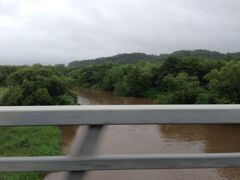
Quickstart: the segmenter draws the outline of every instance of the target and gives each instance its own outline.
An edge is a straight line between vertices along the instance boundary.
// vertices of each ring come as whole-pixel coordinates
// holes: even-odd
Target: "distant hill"
[[[225,58],[226,54],[221,53],[216,51],[200,50],[183,50],[179,51],[176,51],[170,54],[171,56],[180,57],[195,57],[202,58],[213,59],[220,60]]]
[[[163,61],[169,57],[172,56],[181,58],[186,57],[193,57],[207,59],[222,60],[230,56],[234,58],[240,58],[240,52],[234,53],[228,53],[226,54],[215,51],[203,50],[199,49],[197,50],[184,50],[176,51],[172,53],[169,54],[151,55],[146,54],[142,53],[131,53],[119,54],[114,56],[108,57],[103,57],[94,59],[84,60],[79,60],[70,62],[68,66],[71,67],[80,67],[93,64],[103,64],[109,62],[119,64],[125,64],[136,63],[142,60],[145,60],[149,62],[159,62]]]
[[[156,61],[164,60],[167,56],[165,55],[159,55],[161,56],[153,55],[149,55],[142,53],[131,53],[127,54],[128,53],[124,54],[119,54],[114,56],[108,57],[104,57],[93,59],[88,60],[74,61],[70,62],[68,66],[71,67],[75,67],[84,66],[92,64],[103,64],[109,62],[119,64],[124,64],[135,63],[141,61],[141,60]]]
[[[237,53],[227,53],[226,56],[230,56],[232,58],[240,58],[240,52],[235,52]]]

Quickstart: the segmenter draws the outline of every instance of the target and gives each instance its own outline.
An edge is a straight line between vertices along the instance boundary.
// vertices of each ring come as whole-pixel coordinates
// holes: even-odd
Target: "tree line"
[[[110,91],[114,92],[114,94],[121,96],[145,97],[154,99],[157,103],[164,104],[211,104],[234,103],[240,103],[240,62],[238,57],[232,57],[227,55],[222,59],[217,55],[210,58],[193,55],[178,55],[168,57],[162,62],[154,62],[146,60],[142,60],[138,62],[129,64],[119,64],[108,62],[101,64],[95,64],[79,67],[73,67],[68,70],[68,76],[75,80],[75,83],[86,88],[91,88],[99,90]]]
[[[171,57],[186,58],[186,57],[214,60],[220,60],[227,59],[240,58],[240,53],[226,53],[226,54],[214,51],[204,50],[199,49],[197,50],[184,50],[176,51],[172,53],[168,53],[157,55],[151,55],[143,53],[129,53],[119,54],[114,56],[97,58],[93,59],[83,60],[79,60],[73,61],[68,64],[68,67],[81,67],[89,65],[98,65],[107,63],[122,64],[129,64],[138,63],[139,61],[146,60],[149,62],[160,62],[160,63],[164,61],[168,58]]]
[[[31,66],[0,66],[0,86],[7,87],[7,89],[2,90],[0,105],[51,105],[76,104],[76,97],[71,91],[71,86],[80,86],[97,90],[110,91],[119,96],[123,96],[144,97],[154,99],[156,103],[165,104],[201,104],[232,103],[240,103],[240,53],[229,53],[225,54],[217,52],[204,50],[195,50],[193,51],[179,51],[169,54],[163,54],[158,56],[152,55],[147,55],[142,53],[122,54],[106,58],[100,58],[79,63],[73,62],[66,66],[62,64],[58,64],[53,66],[45,66],[38,64]]]

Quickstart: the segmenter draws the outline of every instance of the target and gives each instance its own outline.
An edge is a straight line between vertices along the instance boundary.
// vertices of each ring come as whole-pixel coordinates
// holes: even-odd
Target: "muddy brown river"
[[[97,150],[97,154],[117,154],[146,153],[195,153],[204,152],[208,153],[223,152],[240,152],[240,125],[156,125],[122,125],[120,126],[107,126],[103,131]],[[88,173],[87,180],[240,180],[240,168],[230,169],[204,169],[182,170],[140,170],[108,171],[97,171]],[[139,98],[116,97],[112,93],[92,91],[87,89],[78,89],[78,102],[83,105],[112,104],[154,104],[151,100]],[[75,138],[81,135],[81,128],[77,127],[63,127],[62,130],[63,135],[62,144],[65,154],[69,153],[71,145]],[[62,175],[61,173],[52,173],[44,179],[47,180],[52,180],[61,179]]]

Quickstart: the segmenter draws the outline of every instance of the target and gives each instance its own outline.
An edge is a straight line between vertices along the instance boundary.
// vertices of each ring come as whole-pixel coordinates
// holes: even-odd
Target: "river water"
[[[107,126],[102,133],[97,149],[97,154],[117,154],[146,153],[195,153],[204,152],[208,153],[223,152],[240,152],[240,125],[137,125],[122,125],[120,126]],[[182,170],[142,170],[106,171],[102,171],[90,172],[87,179],[90,180],[168,180],[240,180],[240,168],[230,169],[204,169]],[[112,104],[154,104],[151,100],[139,98],[116,97],[112,93],[93,91],[86,89],[77,89],[78,98],[78,102],[83,105]],[[77,136],[81,136],[81,128],[75,127],[63,127],[62,130],[63,135],[62,144],[65,154],[69,153],[71,144]],[[44,178],[47,180],[60,179],[61,174],[53,174]]]

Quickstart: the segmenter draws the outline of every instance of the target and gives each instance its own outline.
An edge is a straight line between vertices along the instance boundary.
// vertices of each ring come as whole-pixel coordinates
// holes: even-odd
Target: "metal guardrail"
[[[69,171],[68,175],[68,179],[84,179],[86,171],[95,170],[117,170],[140,169],[179,169],[210,168],[240,167],[240,153],[219,153],[185,154],[143,154],[121,155],[94,155],[94,149],[104,125],[124,125],[133,124],[137,125],[144,124],[240,124],[240,105],[104,105],[98,106],[32,106],[10,107],[0,107],[0,126],[12,126],[67,125],[88,125],[88,132],[83,141],[77,143],[79,148],[72,151],[72,155],[64,156],[36,157],[0,157],[0,172],[10,172],[55,171]]]

